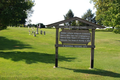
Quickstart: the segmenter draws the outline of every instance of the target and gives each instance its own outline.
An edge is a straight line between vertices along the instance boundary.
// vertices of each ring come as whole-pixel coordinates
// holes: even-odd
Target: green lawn
[[[25,28],[21,28],[9,27],[5,30],[0,31],[0,80],[120,80],[120,34],[115,34],[111,32],[101,31],[96,31],[95,38],[95,43],[96,49],[95,47],[94,65],[94,69],[89,69],[90,65],[90,53],[91,49],[89,48],[69,48],[63,47],[65,48],[60,47],[59,50],[59,62],[58,64],[59,68],[53,68],[55,61],[55,29],[41,29],[42,31],[46,31],[46,35],[42,35],[38,34],[35,38],[33,35],[29,35],[29,30],[31,31],[32,29]]]

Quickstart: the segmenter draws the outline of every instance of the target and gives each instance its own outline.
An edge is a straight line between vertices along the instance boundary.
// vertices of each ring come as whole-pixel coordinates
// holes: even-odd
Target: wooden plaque
[[[60,32],[60,41],[63,43],[76,44],[88,44],[91,40],[91,33],[87,30],[64,30]]]

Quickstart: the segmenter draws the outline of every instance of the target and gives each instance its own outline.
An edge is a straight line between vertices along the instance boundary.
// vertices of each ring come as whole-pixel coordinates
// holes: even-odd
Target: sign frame
[[[73,47],[86,48],[91,48],[91,55],[90,64],[90,68],[94,68],[94,55],[95,41],[95,29],[92,29],[91,36],[91,45],[82,45],[84,44],[78,45],[69,45],[71,44],[67,45],[57,43],[59,42],[59,26],[57,26],[56,29],[56,38],[55,51],[55,67],[58,67],[58,47]]]
[[[64,20],[54,23],[53,23],[45,26],[52,27],[54,26],[56,29],[56,33],[55,48],[55,68],[59,67],[58,66],[58,47],[72,47],[87,48],[91,48],[91,53],[90,58],[91,56],[90,61],[90,69],[94,68],[94,55],[95,41],[95,29],[98,28],[104,28],[106,27],[102,26],[99,25],[88,21],[77,17],[75,17],[68,19]],[[86,44],[82,43],[84,44],[81,43],[76,45],[74,44],[68,44],[70,43],[66,44],[62,43],[63,44],[59,44],[59,30],[61,27],[63,31],[65,28],[68,29],[76,29],[87,30],[91,29],[91,45]],[[89,25],[91,26],[69,26],[67,25],[63,26],[59,26],[60,24],[64,24],[68,22],[72,21],[75,20],[76,20]]]

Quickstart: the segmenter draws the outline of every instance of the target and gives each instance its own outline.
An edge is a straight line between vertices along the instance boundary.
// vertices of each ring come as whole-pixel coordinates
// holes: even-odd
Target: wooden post
[[[92,44],[91,51],[91,63],[90,68],[93,68],[94,66],[94,47],[92,47],[96,45],[94,45],[95,41],[95,29],[92,29],[92,37],[91,46]]]
[[[58,48],[59,47],[55,46],[55,67],[58,67]],[[56,45],[58,45],[58,36],[59,28],[56,28]]]

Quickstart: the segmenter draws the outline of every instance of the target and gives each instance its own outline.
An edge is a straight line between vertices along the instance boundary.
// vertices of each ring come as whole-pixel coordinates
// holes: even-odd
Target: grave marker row
[[[34,34],[32,35],[36,36],[36,34],[40,34],[36,32],[35,34],[35,31],[31,31],[33,32],[30,34],[30,29],[29,31],[29,35],[30,35]],[[40,32],[41,36],[42,34],[42,29]],[[44,30],[44,35],[46,35],[46,32]]]

